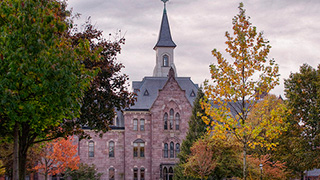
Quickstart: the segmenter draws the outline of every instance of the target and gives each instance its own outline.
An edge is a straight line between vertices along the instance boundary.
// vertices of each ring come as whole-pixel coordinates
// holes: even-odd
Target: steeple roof
[[[157,47],[176,47],[176,44],[173,42],[170,31],[170,28],[169,24],[166,10],[166,6],[164,6],[162,21],[159,34],[158,41],[154,48],[155,49]]]

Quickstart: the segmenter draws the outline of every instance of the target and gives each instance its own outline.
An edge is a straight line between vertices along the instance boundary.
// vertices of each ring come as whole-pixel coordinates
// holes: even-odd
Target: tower
[[[166,3],[169,0],[162,0],[164,3],[164,7],[161,25],[158,40],[154,48],[153,48],[156,52],[156,65],[153,72],[153,76],[156,77],[167,77],[169,71],[171,67],[172,67],[175,73],[175,76],[177,76],[176,69],[174,62],[174,50],[176,46],[172,39],[170,29],[168,18],[167,16]]]

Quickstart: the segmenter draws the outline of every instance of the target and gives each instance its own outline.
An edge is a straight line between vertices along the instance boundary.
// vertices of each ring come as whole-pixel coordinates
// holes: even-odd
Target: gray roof
[[[166,11],[166,9],[164,9],[163,14],[162,21],[160,29],[158,41],[154,48],[155,49],[157,47],[176,47],[176,44],[173,42],[170,31],[170,28]]]
[[[156,99],[158,95],[159,90],[161,90],[164,86],[168,79],[168,77],[144,77],[142,81],[133,81],[132,85],[134,90],[137,95],[137,101],[134,106],[130,107],[131,108],[127,110],[149,110]],[[190,78],[191,77],[175,77],[175,78],[182,90],[185,90],[187,99],[188,99],[191,105],[193,105],[193,102],[196,97],[198,88],[198,85],[193,83]]]

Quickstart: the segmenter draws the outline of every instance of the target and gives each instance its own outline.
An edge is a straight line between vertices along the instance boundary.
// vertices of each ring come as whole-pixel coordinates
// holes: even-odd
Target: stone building
[[[164,4],[163,14],[158,41],[153,49],[156,51],[156,63],[152,77],[144,77],[142,81],[134,81],[132,85],[134,90],[137,94],[137,101],[135,105],[126,110],[122,113],[118,113],[111,131],[107,132],[102,138],[90,131],[92,139],[88,140],[80,140],[78,150],[80,156],[81,162],[89,164],[95,164],[99,172],[103,173],[102,180],[109,180],[121,179],[130,180],[149,180],[172,179],[174,174],[173,167],[178,161],[177,155],[180,151],[180,147],[188,129],[188,121],[191,115],[192,107],[193,102],[197,93],[198,86],[192,82],[189,77],[178,77],[174,61],[174,50],[176,46],[172,39],[165,4],[166,0],[163,0]]]

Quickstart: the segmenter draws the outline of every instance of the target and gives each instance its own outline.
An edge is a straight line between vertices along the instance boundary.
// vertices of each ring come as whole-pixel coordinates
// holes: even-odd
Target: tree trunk
[[[19,180],[19,125],[16,121],[14,128],[14,141],[13,158],[13,180]]]
[[[18,179],[23,180],[25,180],[26,172],[27,155],[27,152],[23,151],[21,152],[20,150],[19,163],[19,176],[20,178]]]
[[[243,150],[243,176],[244,180],[246,180],[246,163],[247,165],[246,161],[246,157],[247,145],[245,142]]]

